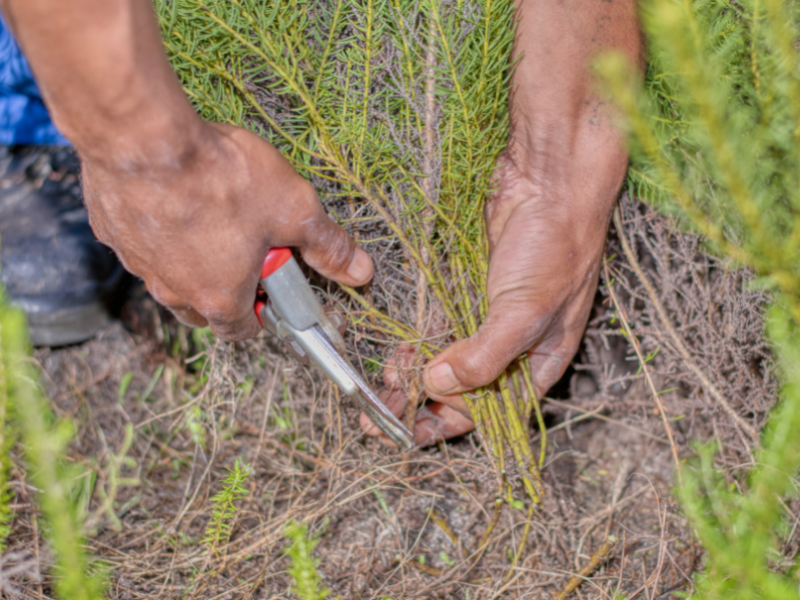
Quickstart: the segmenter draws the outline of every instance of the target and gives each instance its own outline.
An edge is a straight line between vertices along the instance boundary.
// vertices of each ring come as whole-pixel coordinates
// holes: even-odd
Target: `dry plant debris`
[[[749,467],[752,439],[708,392],[673,343],[618,240],[624,235],[691,358],[743,420],[759,430],[777,394],[762,326],[766,293],[748,290],[749,273],[727,270],[722,262],[705,254],[698,237],[679,233],[673,223],[639,203],[623,197],[621,212],[624,233],[611,231],[608,248],[610,281],[603,281],[579,357],[545,406],[549,459],[543,471],[546,494],[534,513],[519,508],[497,512],[495,476],[484,449],[472,436],[414,452],[399,462],[397,453],[360,434],[354,409],[340,404],[335,388],[287,357],[266,338],[230,346],[180,328],[144,296],[130,301],[126,321],[133,333],[116,324],[83,346],[36,351],[46,388],[59,415],[74,419],[80,429],[70,459],[94,466],[96,487],[107,489],[108,458],[121,450],[127,425],[135,431],[128,455],[137,465],[128,475],[141,483],[117,489],[114,509],[119,528],[107,517],[99,519],[89,541],[91,551],[111,568],[110,598],[292,599],[284,532],[288,522],[304,523],[319,540],[315,552],[324,586],[343,599],[514,598],[669,598],[691,588],[691,576],[703,559],[670,493],[675,467],[658,408],[607,292],[610,282],[642,351],[682,459],[689,455],[692,439],[716,439],[721,449],[717,466],[732,476]],[[11,598],[51,598],[49,556],[32,503],[34,493],[21,468],[12,468],[14,520],[8,548],[0,559],[0,595]],[[228,537],[211,551],[202,542],[223,479],[239,458],[251,467]],[[799,547],[796,527],[787,530],[782,560],[793,558]],[[89,490],[86,514],[95,514],[103,499]],[[800,518],[800,503],[789,502],[785,509],[796,524]]]

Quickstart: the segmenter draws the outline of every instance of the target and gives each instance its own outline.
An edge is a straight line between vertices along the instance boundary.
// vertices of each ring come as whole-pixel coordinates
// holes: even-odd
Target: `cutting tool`
[[[371,420],[391,440],[403,449],[408,450],[414,447],[414,435],[377,397],[370,387],[346,359],[344,340],[324,310],[289,248],[273,248],[266,254],[261,271],[260,291],[255,304],[255,311],[261,325],[286,343],[295,357],[304,362],[310,361],[316,364],[340,389],[343,394],[354,397]]]

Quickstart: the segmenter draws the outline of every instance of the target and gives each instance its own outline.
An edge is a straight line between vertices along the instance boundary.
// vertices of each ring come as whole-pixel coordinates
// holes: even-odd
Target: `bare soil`
[[[610,272],[622,312],[612,305],[603,280],[581,351],[546,405],[548,453],[545,475],[547,495],[528,520],[525,503],[504,507],[483,551],[475,552],[494,514],[496,484],[479,441],[473,435],[413,452],[405,464],[397,452],[361,435],[355,409],[340,403],[335,389],[315,373],[296,363],[265,337],[235,346],[207,339],[176,324],[142,292],[127,303],[122,322],[111,325],[94,340],[78,346],[35,351],[46,389],[59,416],[73,419],[79,427],[70,457],[94,468],[98,479],[87,495],[89,514],[98,506],[97,486],[109,487],[108,457],[120,450],[128,423],[136,432],[128,454],[136,463],[123,472],[140,483],[118,489],[115,507],[119,527],[109,518],[96,518],[87,545],[111,571],[109,598],[292,599],[284,530],[289,521],[306,522],[319,541],[315,551],[326,587],[342,599],[424,599],[555,598],[612,535],[617,541],[569,598],[671,598],[690,589],[703,557],[672,493],[674,465],[662,418],[644,376],[645,367],[657,385],[681,460],[692,456],[691,440],[715,440],[721,450],[717,463],[736,482],[752,462],[752,441],[708,392],[674,346],[612,232],[609,237]],[[706,255],[698,238],[680,232],[676,224],[625,198],[622,203],[626,235],[693,361],[721,391],[735,412],[759,430],[778,392],[763,329],[766,295],[748,288],[749,275]],[[15,521],[10,547],[0,561],[0,592],[5,597],[50,598],[49,556],[33,506],[34,491],[19,468],[15,469]],[[213,549],[201,543],[219,483],[238,457],[252,467],[230,539]],[[620,329],[622,317],[630,322],[648,360],[643,368]],[[797,550],[793,529],[785,543],[787,557]],[[526,525],[531,529],[524,549],[517,548]]]

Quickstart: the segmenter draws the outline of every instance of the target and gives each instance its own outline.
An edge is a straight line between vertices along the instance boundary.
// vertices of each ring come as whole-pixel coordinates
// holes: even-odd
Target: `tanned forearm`
[[[29,60],[55,124],[86,158],[136,165],[162,156],[167,161],[186,152],[198,130],[199,120],[182,91],[178,81],[166,58],[152,6],[149,0],[72,0],[68,2],[54,2],[50,0],[0,0],[0,7]],[[150,158],[143,162],[143,153]]]
[[[616,136],[617,132],[609,120],[610,110],[596,94],[596,83],[591,68],[592,60],[603,51],[617,51],[625,53],[634,65],[641,60],[642,42],[636,11],[637,0],[518,0],[519,25],[513,58],[521,59],[514,74],[512,102],[512,150],[519,153],[526,170],[547,170],[568,164],[560,160],[575,149],[576,139],[584,129],[590,129],[599,142]]]
[[[298,247],[307,263],[325,276],[348,285],[362,285],[372,274],[372,261],[339,226],[328,218],[310,184],[297,174],[285,158],[264,140],[241,128],[204,122],[195,114],[165,56],[152,5],[149,0],[0,0],[0,5],[27,56],[57,126],[73,142],[81,158],[83,191],[93,229],[100,240],[115,250],[127,269],[143,278],[151,294],[188,325],[209,326],[215,334],[227,339],[244,339],[261,330],[252,308],[261,264],[266,251],[273,246]]]

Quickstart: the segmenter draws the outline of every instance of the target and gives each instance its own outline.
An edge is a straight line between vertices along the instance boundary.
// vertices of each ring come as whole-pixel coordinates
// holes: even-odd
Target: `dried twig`
[[[665,431],[670,444],[671,451],[676,468],[679,482],[681,479],[680,461],[677,446],[674,439],[674,434],[666,414],[661,398],[661,394],[655,385],[644,357],[637,337],[633,333],[626,313],[617,298],[608,270],[608,259],[604,255],[603,266],[608,290],[614,306],[622,324],[627,339],[633,348],[639,361],[643,373],[658,408]]]
[[[562,590],[553,596],[553,600],[564,600],[567,596],[578,588],[582,582],[591,575],[614,546],[617,540],[616,536],[609,536],[597,550],[592,555],[589,561],[578,573],[569,580]]]
[[[746,432],[753,442],[758,442],[758,432],[735,411],[725,397],[693,359],[689,351],[672,325],[668,315],[655,290],[642,269],[628,241],[623,224],[619,206],[614,208],[613,219],[623,251],[631,266],[648,295],[656,311],[663,326],[687,368],[695,375],[709,395],[717,401],[742,430]]]

